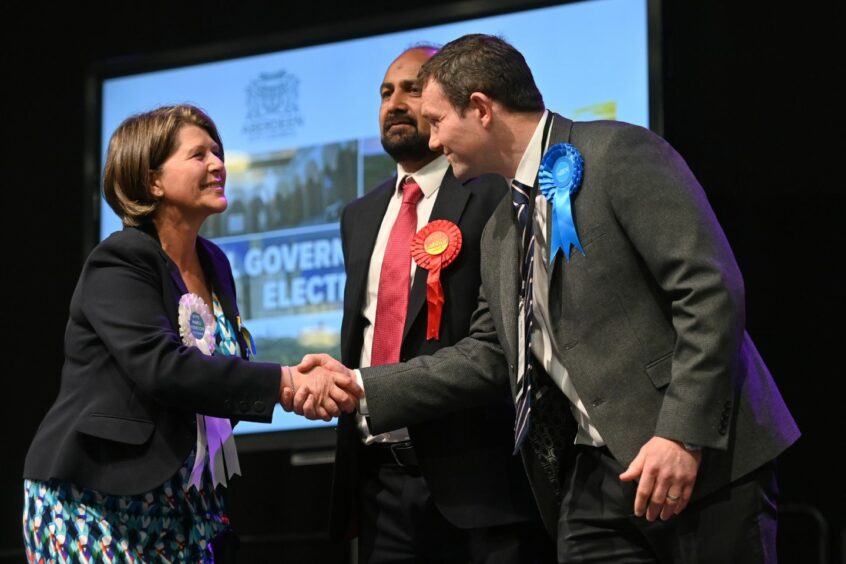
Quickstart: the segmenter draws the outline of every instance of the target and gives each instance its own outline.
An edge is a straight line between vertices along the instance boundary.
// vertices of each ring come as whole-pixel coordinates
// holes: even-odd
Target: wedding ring
[[[675,496],[670,494],[666,494],[666,499],[672,502],[675,502],[679,500],[680,498],[679,496]]]

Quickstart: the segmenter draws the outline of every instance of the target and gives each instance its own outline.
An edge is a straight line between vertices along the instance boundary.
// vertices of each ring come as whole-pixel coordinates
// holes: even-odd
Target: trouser
[[[562,563],[616,563],[706,564],[717,563],[769,564],[776,562],[777,489],[774,462],[770,462],[721,489],[691,503],[679,514],[666,521],[649,522],[643,517],[635,517],[633,510],[637,482],[620,482],[618,475],[626,469],[613,458],[607,448],[577,445],[569,450],[569,459],[564,466],[562,485],[564,489],[558,528],[558,560]]]
[[[554,561],[554,547],[539,522],[521,522],[491,527],[464,529],[455,526],[445,518],[435,504],[428,486],[416,465],[403,456],[396,460],[394,455],[386,452],[386,447],[372,445],[364,448],[361,471],[358,552],[358,564],[402,563],[473,564],[548,564]]]

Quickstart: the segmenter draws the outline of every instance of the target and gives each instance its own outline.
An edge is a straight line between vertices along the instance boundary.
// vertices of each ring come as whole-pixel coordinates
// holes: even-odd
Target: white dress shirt
[[[593,426],[583,403],[578,394],[566,369],[561,363],[550,337],[552,325],[548,313],[549,284],[550,280],[549,245],[546,226],[547,214],[547,200],[539,191],[536,196],[533,219],[533,231],[535,238],[535,251],[533,265],[533,310],[535,322],[532,329],[532,352],[541,365],[570,401],[570,410],[578,424],[578,430],[574,443],[601,446],[605,444],[597,429]],[[549,146],[542,147],[544,128],[548,119],[554,119],[549,112],[545,111],[522,157],[515,176],[516,180],[527,186],[534,186],[543,153]],[[523,304],[521,303],[519,312],[518,347],[521,357],[518,361],[522,363],[524,326]],[[555,260],[564,260],[560,256]]]
[[[408,173],[398,163],[397,168],[397,180],[394,192],[382,221],[371,257],[368,274],[367,289],[362,314],[366,321],[363,338],[363,344],[360,356],[360,364],[362,368],[370,366],[376,314],[380,274],[384,255],[392,228],[398,216],[402,202],[401,184],[407,176],[411,176],[421,189],[423,196],[417,205],[417,232],[428,223],[439,188],[449,166],[448,160],[444,156],[440,156],[414,173]],[[357,416],[358,427],[365,445],[377,442],[396,442],[408,439],[408,431],[404,428],[375,436],[370,434],[364,415],[368,414],[366,400],[362,398]],[[409,290],[413,283],[417,264],[411,259],[411,273]],[[357,377],[361,385],[360,372]]]

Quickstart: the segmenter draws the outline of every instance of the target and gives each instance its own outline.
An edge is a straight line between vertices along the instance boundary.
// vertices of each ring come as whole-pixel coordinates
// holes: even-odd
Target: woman
[[[213,121],[197,107],[178,104],[131,117],[120,125],[110,140],[104,174],[104,197],[126,226],[102,242],[88,257],[71,301],[60,393],[33,440],[25,464],[24,535],[28,561],[130,561],[212,562],[227,551],[228,523],[220,489],[239,468],[229,418],[269,422],[280,394],[308,381],[279,364],[245,361],[251,345],[240,324],[231,269],[221,249],[197,235],[206,218],[227,208],[222,142]],[[347,409],[351,398],[336,389],[331,396]],[[339,412],[330,399],[322,413],[325,419]]]

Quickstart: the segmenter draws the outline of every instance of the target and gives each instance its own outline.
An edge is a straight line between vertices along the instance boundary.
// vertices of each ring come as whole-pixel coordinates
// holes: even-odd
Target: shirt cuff
[[[359,406],[358,410],[361,415],[366,417],[369,416],[369,411],[367,407],[366,396],[366,391],[364,396],[359,401]],[[363,378],[359,369],[354,369],[356,380],[357,383],[362,390],[364,390]]]

